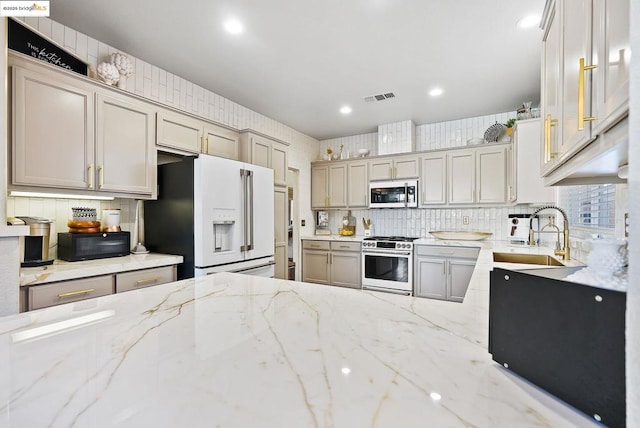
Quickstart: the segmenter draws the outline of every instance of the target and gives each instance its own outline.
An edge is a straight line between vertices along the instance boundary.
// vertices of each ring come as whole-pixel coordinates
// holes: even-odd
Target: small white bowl
[[[360,157],[364,157],[366,156],[370,153],[369,149],[359,149],[358,148],[357,153]]]
[[[475,137],[467,140],[467,145],[475,145],[484,143],[484,139],[479,137]]]

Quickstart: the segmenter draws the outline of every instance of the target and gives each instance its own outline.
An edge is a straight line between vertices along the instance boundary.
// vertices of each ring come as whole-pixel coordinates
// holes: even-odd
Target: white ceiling
[[[516,22],[527,14],[542,14],[545,0],[190,0],[57,0],[51,4],[52,19],[186,79],[318,139],[323,139],[377,131],[377,125],[412,119],[417,125],[515,110],[525,101],[539,102],[541,30],[537,26],[524,30],[516,28]],[[245,33],[235,36],[226,33],[221,24],[230,16],[244,22]],[[363,97],[392,91],[397,98],[381,102],[365,103]],[[429,97],[427,92],[437,85],[446,91],[438,98]],[[340,115],[339,107],[350,104],[354,112],[347,116]]]

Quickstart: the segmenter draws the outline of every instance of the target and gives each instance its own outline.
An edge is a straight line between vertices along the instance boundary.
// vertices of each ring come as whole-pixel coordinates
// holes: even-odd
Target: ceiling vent
[[[389,93],[380,94],[369,96],[364,97],[364,101],[366,102],[370,102],[383,101],[388,99],[395,98],[395,94],[393,92],[389,92]]]

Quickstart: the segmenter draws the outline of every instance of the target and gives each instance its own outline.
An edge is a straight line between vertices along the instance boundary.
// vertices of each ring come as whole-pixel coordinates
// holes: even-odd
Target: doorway
[[[298,191],[299,185],[299,170],[290,167],[287,174],[288,200],[288,252],[288,274],[287,278],[290,280],[300,280],[299,245],[299,209],[298,205],[299,197]]]

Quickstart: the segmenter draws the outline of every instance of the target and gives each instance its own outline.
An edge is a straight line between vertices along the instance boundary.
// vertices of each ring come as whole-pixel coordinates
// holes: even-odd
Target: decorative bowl
[[[358,148],[357,153],[360,157],[364,157],[366,156],[370,153],[369,149],[359,149]]]
[[[430,231],[429,233],[438,239],[445,240],[468,240],[473,241],[486,239],[493,234],[489,232],[482,232],[460,231]]]

